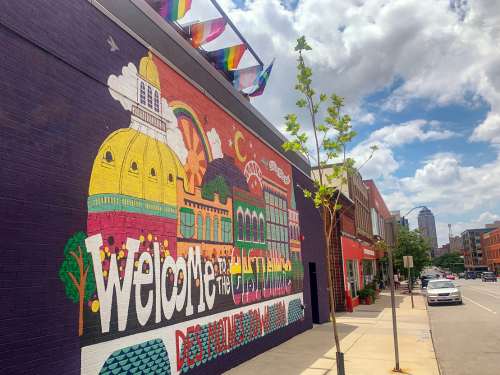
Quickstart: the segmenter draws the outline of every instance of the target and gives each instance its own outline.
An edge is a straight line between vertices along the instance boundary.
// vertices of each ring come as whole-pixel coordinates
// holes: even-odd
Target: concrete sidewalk
[[[374,375],[391,374],[395,364],[392,328],[392,319],[389,293],[381,293],[380,297],[374,305],[356,307],[355,313],[339,313],[337,318],[341,337],[341,348],[345,355],[346,375]],[[312,329],[226,372],[231,375],[244,375],[248,374],[269,375],[294,374],[315,375],[336,375],[335,352],[331,323],[316,326]],[[405,374],[420,375],[440,375],[433,347],[424,297],[420,295],[414,295],[415,307],[412,311],[410,296],[398,293],[396,299],[400,360],[400,365]]]

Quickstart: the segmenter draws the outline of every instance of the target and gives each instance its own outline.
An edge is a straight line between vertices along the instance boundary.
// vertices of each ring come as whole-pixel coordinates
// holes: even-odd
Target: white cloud
[[[209,141],[211,147],[212,155],[214,159],[221,158],[224,156],[222,151],[221,142],[220,138],[215,128],[212,128],[211,130],[207,132],[207,137]]]
[[[120,103],[124,109],[130,111],[134,102],[137,100],[137,67],[131,62],[122,68],[122,74],[118,76],[114,75],[110,75],[107,82],[109,91],[112,97]]]
[[[372,159],[363,165],[361,172],[364,178],[371,178],[375,179],[380,178],[388,179],[400,168],[400,162],[396,160],[393,149],[394,148],[415,142],[423,142],[447,139],[457,135],[449,130],[441,130],[438,122],[431,122],[419,119],[399,124],[394,124],[380,128],[371,133],[369,137],[354,147],[350,154],[356,161],[358,166],[363,164],[367,160],[371,153],[370,147],[374,145],[379,148],[374,154]]]
[[[439,125],[423,120],[414,120],[401,124],[386,126],[371,133],[367,141],[368,142],[381,142],[389,146],[399,146],[417,141],[423,142],[428,141],[443,140],[457,135],[453,132],[448,130],[440,130]]]
[[[375,117],[373,113],[366,113],[358,118],[357,120],[358,122],[371,125],[372,124],[375,122]]]
[[[500,144],[500,114],[494,113],[490,113],[487,117],[479,126],[475,128],[470,138],[471,141],[480,141],[491,142],[496,144]]]
[[[436,216],[437,230],[441,245],[446,238],[448,232],[447,223],[456,224],[455,234],[465,229],[484,225],[484,223],[493,221],[498,215],[490,211],[500,211],[500,186],[498,178],[500,174],[500,155],[492,162],[476,167],[466,166],[459,156],[452,153],[439,153],[428,159],[412,176],[399,179],[393,179],[392,184],[384,184],[384,198],[391,209],[400,209],[405,212],[416,206],[425,205],[429,207]],[[409,220],[416,226],[416,215],[411,214]],[[475,214],[479,215],[478,219],[463,220]]]

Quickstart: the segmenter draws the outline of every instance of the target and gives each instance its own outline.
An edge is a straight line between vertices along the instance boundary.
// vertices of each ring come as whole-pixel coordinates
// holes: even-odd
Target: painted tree
[[[67,242],[64,249],[64,258],[59,271],[59,276],[65,287],[66,296],[75,303],[79,303],[79,323],[78,328],[79,336],[83,336],[83,314],[84,302],[89,301],[95,292],[96,288],[95,279],[93,270],[91,257],[86,248],[85,243],[86,234],[82,232],[76,232]]]
[[[295,87],[300,97],[296,103],[298,108],[306,111],[306,115],[310,122],[310,128],[314,138],[311,146],[307,131],[299,122],[297,114],[289,114],[285,116],[286,124],[286,130],[289,134],[289,140],[283,144],[284,151],[294,151],[304,155],[314,168],[312,177],[314,181],[314,190],[302,189],[305,197],[311,199],[320,212],[323,220],[323,234],[326,246],[325,255],[327,265],[331,264],[332,258],[332,239],[333,231],[339,221],[342,207],[339,203],[340,192],[347,181],[348,176],[356,171],[354,159],[347,157],[347,146],[355,136],[356,132],[352,130],[351,119],[347,114],[343,114],[344,99],[336,94],[327,95],[323,93],[318,95],[312,86],[312,70],[305,62],[304,53],[312,49],[307,42],[304,36],[298,38],[295,50],[298,54],[297,75],[297,81]],[[337,355],[337,369],[339,374],[344,374],[343,355],[341,351],[335,315],[335,299],[331,268],[327,266],[330,309]],[[373,146],[370,154],[365,163],[371,158],[377,147]]]

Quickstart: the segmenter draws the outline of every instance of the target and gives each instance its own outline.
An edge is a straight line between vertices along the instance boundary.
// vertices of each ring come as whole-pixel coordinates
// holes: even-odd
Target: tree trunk
[[[328,283],[330,306],[330,313],[332,321],[334,336],[335,343],[337,352],[341,352],[340,343],[336,321],[335,308],[335,303],[334,286],[332,278],[332,273],[330,268],[331,262],[331,240],[328,234],[331,233],[331,227],[333,224],[333,220],[329,217],[327,209],[324,206],[323,211],[323,217],[324,233],[326,248],[326,259],[327,269]]]
[[[78,328],[79,336],[82,336],[83,334],[83,318],[84,298],[84,286],[83,288],[81,287],[79,291],[79,323]]]

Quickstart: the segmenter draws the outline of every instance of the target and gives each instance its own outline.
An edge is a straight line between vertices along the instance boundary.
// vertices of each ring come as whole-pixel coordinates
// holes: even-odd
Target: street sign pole
[[[411,272],[411,268],[413,268],[413,256],[403,256],[404,268],[405,266],[408,270],[408,290],[411,298],[412,308],[413,310],[414,306],[414,301],[412,291]]]
[[[395,299],[394,276],[394,272],[392,254],[392,250],[389,246],[387,250],[388,252],[389,279],[390,286],[391,298],[392,315],[393,333],[394,344],[395,358],[395,365],[394,372],[401,372],[399,361],[399,353],[398,342],[397,325],[396,316]]]
[[[412,268],[408,267],[408,285],[410,297],[411,297],[412,309],[414,308],[414,302],[412,290],[411,273],[411,269]]]

